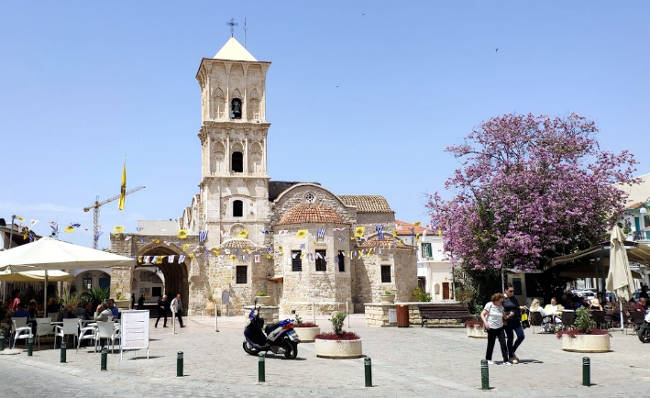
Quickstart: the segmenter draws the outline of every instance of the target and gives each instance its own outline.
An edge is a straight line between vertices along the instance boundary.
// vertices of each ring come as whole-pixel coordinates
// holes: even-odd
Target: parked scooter
[[[650,311],[649,309],[646,313],[643,324],[638,328],[637,335],[638,337],[641,342],[646,343],[650,342]]]
[[[264,319],[260,317],[259,312],[260,307],[257,304],[257,299],[253,308],[249,314],[249,323],[244,332],[245,340],[243,343],[243,348],[249,355],[257,355],[261,352],[267,351],[271,351],[276,354],[282,354],[288,359],[295,359],[297,356],[299,339],[297,334],[293,329],[293,320],[287,319],[274,324],[270,324],[264,327]]]

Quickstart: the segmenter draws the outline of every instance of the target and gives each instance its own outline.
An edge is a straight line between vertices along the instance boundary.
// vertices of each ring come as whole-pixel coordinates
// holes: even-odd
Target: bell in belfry
[[[241,119],[241,101],[239,98],[235,98],[232,100],[231,107],[231,118],[234,119]]]

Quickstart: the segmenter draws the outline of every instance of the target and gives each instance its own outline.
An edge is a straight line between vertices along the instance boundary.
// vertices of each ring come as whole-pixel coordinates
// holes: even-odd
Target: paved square
[[[257,385],[257,358],[245,354],[241,347],[244,317],[219,318],[220,333],[214,333],[214,319],[206,317],[189,317],[185,328],[172,335],[171,328],[152,328],[151,359],[145,360],[145,351],[129,352],[121,362],[118,353],[109,355],[107,372],[100,372],[100,355],[83,348],[78,353],[73,349],[67,350],[67,364],[59,364],[59,350],[51,350],[51,343],[29,358],[24,352],[18,355],[0,355],[0,383],[4,396],[13,397],[35,394],[48,397],[67,396],[91,397],[110,396],[130,397],[233,396],[255,397],[276,394],[303,396],[354,396],[409,397],[420,396],[467,397],[477,396],[540,397],[611,397],[648,396],[650,389],[650,345],[642,345],[634,335],[613,334],[612,342],[613,352],[589,355],[592,362],[592,387],[581,387],[581,367],[583,354],[560,351],[560,342],[555,336],[534,334],[529,330],[519,353],[523,363],[509,367],[490,366],[490,391],[480,391],[480,360],[484,355],[486,340],[467,338],[463,329],[438,329],[413,327],[406,329],[364,327],[363,315],[358,314],[351,317],[351,329],[362,337],[364,354],[372,358],[373,388],[365,389],[363,359],[333,360],[316,358],[313,343],[300,344],[298,360],[290,360],[270,355],[266,360],[266,384]],[[176,377],[176,354],[183,350],[185,365],[183,378]],[[325,329],[329,329],[329,322],[323,318],[317,321]],[[499,358],[497,346],[494,359]]]

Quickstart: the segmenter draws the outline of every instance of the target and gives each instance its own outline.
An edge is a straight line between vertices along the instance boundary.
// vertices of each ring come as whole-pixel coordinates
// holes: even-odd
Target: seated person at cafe
[[[591,303],[589,307],[590,310],[595,310],[602,311],[603,309],[602,305],[600,303],[599,299],[595,298],[591,301]]]
[[[37,304],[35,299],[31,299],[29,302],[27,309],[28,313],[28,317],[29,319],[33,319],[37,318],[38,315]]]
[[[59,317],[62,319],[67,319],[74,318],[78,317],[72,305],[71,304],[67,304],[66,306],[65,304],[64,310],[61,312]]]
[[[13,312],[12,317],[29,317],[29,313],[25,308],[24,304],[23,303],[19,303],[18,305],[18,309],[17,310]]]
[[[56,313],[60,311],[60,305],[56,299],[57,298],[51,297],[48,299],[47,308],[47,314]]]
[[[646,311],[648,308],[648,299],[644,297],[640,297],[639,301],[635,303],[634,309],[635,311],[646,312]]]
[[[588,309],[590,306],[589,298],[587,296],[583,296],[581,301],[579,301],[576,307],[576,309],[578,309],[582,307],[584,307]]]
[[[109,307],[108,309],[108,305],[107,303],[103,303],[99,305],[98,305],[94,314],[94,319],[98,321],[102,321],[104,322],[111,321],[113,318],[113,313]]]
[[[113,299],[109,299],[108,302],[108,307],[111,311],[113,315],[113,318],[119,318],[119,311],[117,307],[116,307]]]
[[[554,297],[552,297],[550,303],[544,307],[543,311],[546,316],[553,316],[554,322],[557,323],[561,323],[561,316],[564,309],[562,305],[557,303],[557,299]]]

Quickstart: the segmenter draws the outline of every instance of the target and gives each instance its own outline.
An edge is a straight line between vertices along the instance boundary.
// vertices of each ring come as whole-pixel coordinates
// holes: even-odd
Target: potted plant
[[[464,324],[466,331],[467,337],[474,338],[487,338],[487,333],[485,329],[482,321],[477,319],[471,319],[464,322]]]
[[[584,306],[576,311],[575,327],[565,330],[561,330],[557,333],[557,337],[562,341],[562,349],[566,351],[577,352],[606,352],[610,351],[610,338],[611,336],[607,330],[595,329],[596,324],[591,318],[589,311]]]
[[[260,291],[256,294],[256,299],[258,304],[260,305],[264,305],[269,306],[267,305],[272,305],[272,297],[267,294],[266,292]]]
[[[315,349],[317,357],[324,358],[358,358],[362,357],[362,346],[360,337],[352,332],[347,332],[342,329],[347,313],[337,312],[331,319],[333,329],[334,333],[322,333],[315,336]]]
[[[121,291],[117,291],[116,294],[115,299],[114,297],[115,306],[120,309],[129,309],[130,307],[130,303],[129,299],[126,298]]]
[[[382,305],[383,304],[393,304],[395,300],[395,296],[392,291],[388,290],[386,290],[380,297]]]
[[[301,343],[310,342],[315,342],[315,336],[320,333],[320,328],[317,324],[309,322],[303,322],[301,317],[297,314],[295,315],[296,321],[294,324],[294,330],[297,334],[300,339]]]

